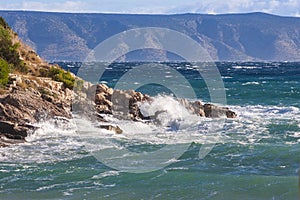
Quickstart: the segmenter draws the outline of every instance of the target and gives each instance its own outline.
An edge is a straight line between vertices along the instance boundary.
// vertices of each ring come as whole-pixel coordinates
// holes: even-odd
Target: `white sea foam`
[[[171,96],[164,96],[160,95],[156,97],[155,97],[153,102],[149,103],[150,102],[146,102],[140,105],[140,109],[142,114],[145,116],[152,116],[157,115],[157,118],[163,126],[170,126],[170,127],[175,126],[177,125],[179,121],[183,121],[191,116],[191,115],[184,106],[183,106]]]
[[[254,82],[247,82],[242,84],[243,86],[248,85],[260,85],[260,83],[258,82],[252,81]]]
[[[106,177],[117,176],[121,173],[117,171],[107,171],[100,174],[96,175],[95,175],[91,178],[93,179],[101,179]]]
[[[259,69],[263,67],[258,66],[234,66],[231,68],[236,69]]]
[[[225,79],[232,79],[234,77],[228,76],[223,76],[220,78]]]
[[[26,140],[27,142],[16,145],[12,145],[6,148],[0,148],[0,154],[2,155],[0,158],[0,162],[19,162],[23,163],[32,162],[38,163],[49,162],[54,162],[60,160],[68,160],[73,159],[77,157],[82,157],[82,152],[85,152],[84,147],[79,137],[75,134],[76,130],[75,125],[70,121],[61,120],[57,119],[47,121],[36,124],[40,128],[32,134],[27,137]]]
[[[287,144],[292,143],[284,138],[288,136],[295,138],[294,143],[300,141],[299,131],[291,129],[284,134],[273,135],[269,128],[272,124],[286,124],[300,130],[300,109],[297,107],[264,106],[260,105],[246,106],[229,106],[231,110],[235,111],[239,116],[235,119],[229,119],[221,121],[217,119],[201,118],[191,114],[179,103],[173,97],[167,96],[158,96],[151,104],[145,103],[140,105],[142,113],[146,116],[153,116],[156,112],[160,125],[156,124],[115,119],[113,116],[105,116],[110,124],[118,125],[123,130],[123,134],[116,134],[110,131],[100,129],[96,127],[99,123],[95,123],[75,116],[74,120],[56,119],[35,124],[41,128],[26,138],[27,142],[23,144],[13,145],[7,148],[0,148],[0,162],[34,162],[38,163],[45,162],[53,162],[62,160],[79,159],[85,156],[88,156],[88,152],[98,151],[104,149],[123,149],[127,146],[142,145],[179,144],[195,142],[200,144],[209,143],[226,143],[231,142],[245,145],[257,143],[270,139],[277,139]],[[159,111],[165,111],[158,114]]]
[[[300,124],[300,109],[292,106],[288,107],[254,105],[256,106],[230,106],[230,110],[231,109],[237,112],[238,118],[232,120],[228,120],[225,127],[227,133],[231,134],[230,140],[233,142],[236,142],[244,144],[254,143],[258,143],[265,139],[273,139],[279,141],[283,143],[289,144],[284,135],[289,135],[290,137],[294,137],[298,135],[294,131],[282,130],[286,132],[281,135],[274,135],[270,127],[276,125],[283,125],[287,127],[292,126],[297,126],[297,124]]]

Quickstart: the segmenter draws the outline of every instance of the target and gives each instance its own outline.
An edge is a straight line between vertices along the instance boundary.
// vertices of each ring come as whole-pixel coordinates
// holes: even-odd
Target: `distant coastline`
[[[113,35],[129,29],[143,27],[162,27],[183,32],[203,46],[211,56],[211,60],[218,61],[300,61],[300,17],[283,17],[264,13],[230,14],[211,15],[207,14],[184,14],[164,15],[142,14],[78,13],[64,13],[29,11],[0,11],[0,15],[4,17],[25,43],[33,47],[41,57],[51,62],[56,61],[83,61],[88,53],[100,43]],[[138,59],[144,54],[137,52],[131,56]],[[155,59],[156,53],[150,53],[149,56]],[[159,55],[164,60],[170,58]]]

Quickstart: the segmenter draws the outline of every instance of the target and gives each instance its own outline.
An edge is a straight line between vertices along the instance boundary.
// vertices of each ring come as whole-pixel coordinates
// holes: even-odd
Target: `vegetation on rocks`
[[[5,88],[9,81],[9,73],[13,73],[31,75],[33,78],[37,76],[48,77],[55,81],[62,82],[65,88],[73,89],[75,82],[75,77],[71,73],[66,71],[62,69],[57,66],[50,65],[44,62],[30,47],[25,45],[18,39],[17,34],[13,31],[2,17],[0,17],[0,88]],[[26,87],[26,83],[22,83],[23,86]]]
[[[16,35],[2,17],[0,17],[0,87],[3,87],[2,88],[7,84],[9,80],[8,76],[10,72],[12,72],[16,71],[21,73],[25,73],[27,72],[27,68],[23,61],[20,58],[18,50],[20,43],[18,42],[13,42]]]
[[[73,89],[75,81],[75,78],[69,71],[67,72],[59,68],[55,67],[52,67],[48,70],[44,69],[40,69],[40,72],[41,76],[48,77],[56,81],[61,82],[63,83],[66,88]]]
[[[4,87],[8,82],[9,80],[8,76],[9,78],[9,66],[7,62],[5,60],[1,59],[0,60],[0,87]]]

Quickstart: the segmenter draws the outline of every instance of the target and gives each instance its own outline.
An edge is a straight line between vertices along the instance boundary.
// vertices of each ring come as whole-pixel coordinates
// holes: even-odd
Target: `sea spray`
[[[186,119],[191,117],[191,115],[187,109],[177,101],[174,97],[170,96],[163,95],[159,95],[155,97],[154,96],[153,101],[140,103],[139,107],[143,116],[150,117],[155,117],[159,122],[161,126],[170,127],[174,129],[179,129],[179,126],[181,121],[185,121]]]

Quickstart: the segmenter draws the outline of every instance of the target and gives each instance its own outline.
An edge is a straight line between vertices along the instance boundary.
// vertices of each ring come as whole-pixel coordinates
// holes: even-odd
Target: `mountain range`
[[[213,60],[218,61],[300,61],[300,18],[294,17],[284,17],[261,13],[237,14],[210,15],[202,14],[155,15],[116,14],[78,13],[59,13],[24,11],[0,11],[0,14],[25,43],[29,45],[42,57],[48,61],[83,61],[89,52],[106,39],[118,33],[135,28],[148,27],[160,27],[175,30],[187,35],[199,43],[202,47],[206,49]],[[150,53],[150,57],[167,57],[169,56],[165,53],[159,51]],[[144,52],[131,55],[134,59],[146,53]]]

